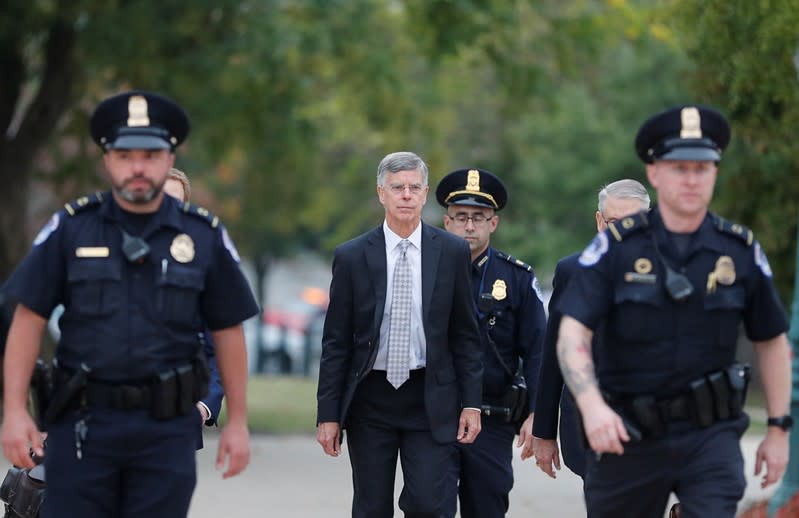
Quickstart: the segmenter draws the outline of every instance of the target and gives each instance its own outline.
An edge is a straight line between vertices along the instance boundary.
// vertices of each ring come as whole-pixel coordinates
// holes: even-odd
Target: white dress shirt
[[[424,332],[422,314],[422,279],[421,256],[421,231],[422,227],[421,222],[407,239],[410,243],[405,253],[412,272],[412,287],[411,338],[409,356],[409,369],[413,370],[425,367],[426,363],[426,342]],[[395,265],[399,255],[399,243],[404,239],[392,231],[384,220],[383,227],[386,245],[387,273],[386,296],[383,316],[380,328],[379,346],[373,370],[387,370],[388,341],[391,313],[391,304],[393,292],[393,281]]]

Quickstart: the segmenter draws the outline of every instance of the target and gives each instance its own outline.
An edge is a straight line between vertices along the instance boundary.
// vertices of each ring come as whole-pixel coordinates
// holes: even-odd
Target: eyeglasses
[[[451,220],[455,221],[458,225],[465,226],[470,219],[474,225],[478,226],[492,219],[495,216],[488,216],[488,217],[483,214],[478,213],[471,216],[464,214],[456,214],[455,216],[451,216],[447,215]]]
[[[399,196],[405,193],[406,189],[410,191],[411,194],[416,195],[420,194],[423,190],[425,186],[419,183],[414,184],[390,184],[388,188],[392,194]]]
[[[613,218],[607,219],[600,213],[601,216],[606,225],[609,225],[613,223],[616,223],[620,220],[617,218]]]

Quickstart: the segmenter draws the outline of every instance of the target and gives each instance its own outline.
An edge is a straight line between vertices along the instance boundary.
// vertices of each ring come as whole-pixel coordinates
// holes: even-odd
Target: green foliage
[[[799,1],[707,0],[540,0],[427,0],[314,0],[245,2],[238,0],[71,2],[10,0],[0,11],[0,41],[5,43],[0,91],[19,109],[45,89],[48,81],[47,44],[58,21],[75,31],[76,43],[71,55],[67,109],[49,125],[55,136],[38,141],[50,160],[31,162],[30,173],[57,187],[57,201],[103,184],[97,177],[99,152],[86,137],[87,118],[98,99],[130,86],[158,90],[179,100],[191,115],[193,133],[178,154],[178,165],[191,175],[196,190],[229,227],[243,253],[257,259],[290,254],[303,246],[329,252],[335,245],[380,222],[383,213],[375,195],[375,167],[384,154],[403,148],[420,153],[431,165],[431,189],[451,169],[470,166],[489,168],[504,179],[512,195],[494,244],[533,264],[545,278],[559,257],[580,249],[594,232],[595,195],[601,185],[625,176],[643,180],[643,167],[633,153],[632,140],[640,121],[666,106],[693,99],[717,106],[732,117],[735,138],[724,161],[715,210],[754,228],[772,258],[779,281],[790,287],[798,184],[789,180],[798,156],[788,132],[797,122],[797,74],[793,62]],[[432,196],[425,219],[440,222]],[[12,71],[25,71],[15,83]]]
[[[788,301],[793,288],[796,248],[795,240],[799,203],[799,184],[794,180],[799,163],[799,145],[791,133],[799,123],[799,84],[795,60],[799,47],[796,30],[799,19],[798,1],[740,0],[682,0],[675,3],[674,12],[680,14],[678,28],[689,57],[696,65],[691,86],[700,99],[716,105],[730,117],[733,139],[722,163],[715,209],[726,216],[753,228],[764,249],[768,252],[777,285],[784,300]]]

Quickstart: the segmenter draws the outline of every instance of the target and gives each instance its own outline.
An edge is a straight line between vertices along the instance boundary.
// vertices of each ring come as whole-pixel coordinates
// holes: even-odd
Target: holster
[[[633,416],[636,422],[640,424],[642,428],[646,431],[648,435],[656,436],[662,434],[665,430],[665,422],[658,410],[658,406],[653,396],[639,396],[632,399],[630,404]]]
[[[45,490],[44,471],[43,465],[39,465],[29,470],[14,466],[9,469],[5,478],[0,485],[0,497],[16,515],[22,518],[38,518],[41,505],[44,499]]]
[[[54,370],[54,386],[55,390],[50,400],[44,416],[44,422],[48,424],[53,422],[57,419],[69,408],[74,404],[76,399],[83,396],[88,382],[88,375],[92,370],[83,362],[78,369],[74,371],[71,375],[61,369]],[[59,383],[58,378],[67,378],[63,383]]]
[[[48,366],[40,357],[36,362],[31,380],[31,389],[34,414],[40,431],[46,431],[47,425],[45,414],[49,405],[52,389]]]

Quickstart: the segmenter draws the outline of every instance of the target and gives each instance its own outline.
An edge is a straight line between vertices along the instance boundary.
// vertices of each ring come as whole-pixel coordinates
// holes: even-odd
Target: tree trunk
[[[73,64],[73,54],[77,36],[71,24],[67,20],[55,19],[49,28],[46,43],[43,49],[44,66],[38,92],[24,115],[18,131],[11,131],[9,127],[12,111],[7,106],[17,106],[25,81],[22,50],[14,47],[4,49],[0,58],[0,62],[11,65],[14,73],[4,74],[0,80],[0,92],[15,95],[0,108],[0,121],[5,138],[0,139],[0,220],[0,282],[6,279],[28,249],[30,240],[26,233],[26,224],[34,159],[53,133],[59,120],[69,106],[72,87],[75,80],[75,68]]]

